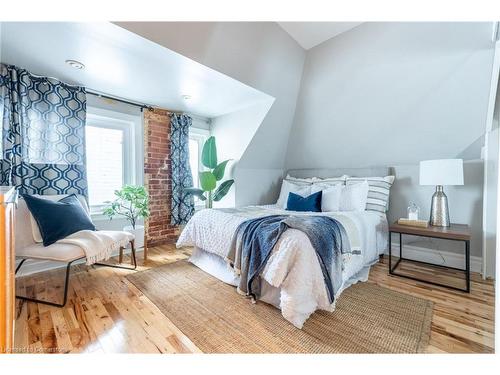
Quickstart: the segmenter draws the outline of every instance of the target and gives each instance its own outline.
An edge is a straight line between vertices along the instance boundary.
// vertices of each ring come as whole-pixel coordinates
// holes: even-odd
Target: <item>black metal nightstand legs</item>
[[[392,274],[392,232],[389,232],[389,245],[388,243],[389,249],[389,273]]]
[[[452,267],[404,258],[403,255],[403,233],[399,232],[393,232],[389,231],[389,274],[392,275],[406,278],[430,284],[464,292],[470,293],[470,240],[454,240],[457,241],[461,241],[465,242],[465,269]],[[461,271],[465,273],[465,280],[466,284],[465,288],[458,288],[453,286],[418,278],[413,276],[401,274],[395,272],[398,266],[402,260],[420,264],[422,264],[449,269]],[[399,258],[394,266],[392,266],[392,233],[399,233],[400,247],[400,254]]]
[[[470,290],[470,241],[465,241],[465,250],[466,258],[465,262],[466,268],[466,290],[469,294]]]

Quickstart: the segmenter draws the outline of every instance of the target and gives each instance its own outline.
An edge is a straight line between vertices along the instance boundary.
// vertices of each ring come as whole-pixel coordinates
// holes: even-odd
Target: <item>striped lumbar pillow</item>
[[[395,176],[388,176],[384,177],[348,177],[346,181],[347,186],[365,181],[367,181],[369,185],[368,197],[366,206],[366,210],[374,211],[384,213],[388,210],[389,197],[390,189],[394,181]]]

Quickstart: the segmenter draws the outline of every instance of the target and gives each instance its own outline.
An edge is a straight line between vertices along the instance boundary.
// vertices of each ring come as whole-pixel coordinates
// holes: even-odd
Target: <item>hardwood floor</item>
[[[17,301],[17,314],[15,334],[15,346],[18,352],[55,353],[92,352],[115,353],[182,353],[199,352],[198,348],[185,336],[132,284],[124,276],[133,271],[77,265],[72,273],[67,305],[63,309],[30,302]],[[478,274],[473,274],[470,294],[433,286],[403,278],[388,276],[386,259],[372,268],[369,281],[384,287],[434,301],[434,310],[430,342],[426,352],[431,353],[492,353],[494,345],[494,287],[492,281],[483,281]],[[38,297],[55,299],[62,294],[64,270],[60,269],[30,276],[18,281],[18,293],[25,293],[34,288]],[[189,250],[177,251],[173,246],[167,245],[149,249],[148,260],[144,265],[140,258],[138,270],[142,270],[189,257]],[[444,281],[458,282],[460,277],[457,272],[450,272],[440,278]],[[430,272],[424,267],[414,268],[420,277]]]
[[[369,281],[376,283],[384,287],[430,300],[434,302],[434,309],[432,322],[430,343],[426,351],[430,353],[494,353],[494,303],[495,299],[494,284],[492,280],[483,280],[480,275],[475,273],[471,273],[471,290],[470,294],[407,279],[396,276],[388,276],[387,257],[382,262],[374,266],[371,271]],[[431,268],[411,263],[411,267],[406,263],[402,262],[398,272],[424,278],[432,273]],[[463,287],[463,273],[456,271],[447,271],[439,270],[437,281]]]

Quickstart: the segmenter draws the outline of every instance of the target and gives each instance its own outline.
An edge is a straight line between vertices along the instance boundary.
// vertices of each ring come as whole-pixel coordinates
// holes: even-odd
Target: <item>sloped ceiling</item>
[[[493,44],[491,40],[491,23],[444,23],[365,23],[308,51],[303,75],[300,95],[287,153],[286,166],[290,168],[355,167],[413,164],[425,159],[462,157],[479,159],[485,129],[493,56]]]
[[[113,24],[107,23],[13,22],[4,22],[1,49],[3,62],[26,68],[35,74],[55,77],[67,82],[82,85],[104,93],[151,105],[174,110],[181,110],[207,117],[215,117],[241,109],[263,99],[266,95],[234,79]],[[68,59],[78,60],[85,64],[85,69],[77,70],[64,63]],[[191,99],[187,100],[183,99],[182,95],[190,95]]]
[[[277,22],[281,27],[300,44],[303,48],[307,50],[328,40],[361,24],[361,22]]]
[[[260,125],[255,130],[246,150],[239,150],[243,155],[237,164],[242,168],[283,168],[290,129],[293,119],[300,83],[305,52],[283,29],[272,22],[118,22],[116,24],[139,35],[242,82],[274,98],[274,103]],[[242,124],[235,121],[233,126],[237,127]]]

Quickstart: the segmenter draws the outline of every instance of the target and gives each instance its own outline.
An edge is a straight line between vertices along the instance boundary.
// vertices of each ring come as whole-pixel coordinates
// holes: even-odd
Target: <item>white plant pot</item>
[[[136,225],[136,230],[135,228],[134,230],[132,226],[124,226],[123,230],[133,234],[135,237],[135,248],[138,249],[144,247],[144,226],[140,225]]]

